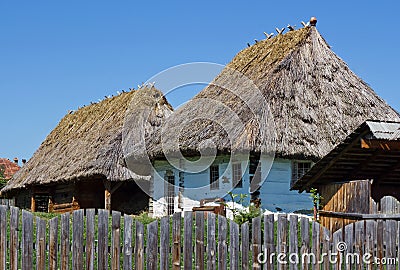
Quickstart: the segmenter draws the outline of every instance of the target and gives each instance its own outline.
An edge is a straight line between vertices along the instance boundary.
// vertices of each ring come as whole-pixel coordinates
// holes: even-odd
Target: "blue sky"
[[[277,27],[284,27],[288,24],[301,26],[300,21],[307,21],[312,15],[318,18],[318,29],[339,56],[347,62],[352,70],[364,80],[395,109],[400,110],[399,71],[400,53],[398,49],[400,41],[399,19],[400,5],[397,1],[257,1],[141,1],[72,1],[0,1],[0,107],[2,111],[2,129],[0,133],[0,157],[29,159],[45,138],[67,112],[121,90],[135,87],[164,69],[180,64],[199,61],[226,64],[249,42],[263,38],[263,32],[272,32]],[[192,95],[182,93],[182,99],[172,95],[170,100],[175,106]]]

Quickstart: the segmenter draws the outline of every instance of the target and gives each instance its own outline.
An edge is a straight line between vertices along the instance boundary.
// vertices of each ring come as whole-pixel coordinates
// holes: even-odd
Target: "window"
[[[298,180],[306,173],[309,171],[312,166],[312,162],[306,161],[293,161],[292,164],[292,175],[291,184],[293,184]]]
[[[174,212],[174,208],[175,188],[175,177],[173,172],[169,170],[166,171],[164,178],[165,182],[164,189],[164,194],[167,205],[167,215],[172,215]]]
[[[232,164],[232,173],[233,183],[233,187],[242,188],[243,186],[242,173],[241,164],[239,163],[235,164]]]
[[[217,165],[213,165],[211,166],[210,167],[210,189],[213,190],[219,189],[219,166]]]

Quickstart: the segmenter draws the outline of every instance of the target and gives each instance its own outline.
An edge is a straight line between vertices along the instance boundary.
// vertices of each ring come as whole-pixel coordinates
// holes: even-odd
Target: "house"
[[[147,136],[171,113],[172,108],[163,96],[161,92],[153,87],[142,87],[141,89],[123,93],[68,113],[47,137],[32,157],[1,191],[2,196],[14,197],[16,206],[29,208],[33,211],[56,212],[64,212],[82,208],[101,208],[117,210],[127,213],[136,213],[146,208],[149,200],[148,195],[137,185],[148,185],[149,177],[136,175],[122,165],[123,149],[123,136]],[[135,127],[126,123],[136,122],[135,115],[145,110],[150,111],[149,116],[140,127]]]
[[[8,180],[17,172],[22,168],[18,165],[18,158],[14,158],[14,161],[12,161],[7,158],[0,158],[0,169],[1,173],[4,177],[4,179]]]
[[[396,198],[390,201],[400,200],[400,122],[375,121],[369,120],[362,124],[356,129],[328,154],[313,166],[303,177],[293,184],[292,189],[301,192],[316,188],[322,197],[322,208],[320,212],[321,224],[333,231],[358,219],[362,219],[363,215],[382,213],[387,213],[384,206],[377,205],[383,198],[387,199],[391,197]],[[400,213],[399,209],[390,211]]]
[[[291,183],[295,182],[319,160],[328,153],[359,125],[367,119],[378,119],[400,121],[399,114],[383,100],[362,80],[351,71],[345,62],[334,53],[315,27],[315,20],[311,25],[261,41],[239,52],[217,77],[196,96],[178,109],[166,120],[162,128],[157,129],[147,142],[147,147],[131,152],[125,159],[130,169],[137,169],[136,163],[144,156],[148,156],[154,168],[150,190],[151,204],[150,209],[155,217],[191,209],[200,205],[201,199],[225,198],[228,191],[247,194],[253,199],[260,199],[263,208],[274,211],[295,212],[309,211],[313,207],[309,195],[290,190]]]

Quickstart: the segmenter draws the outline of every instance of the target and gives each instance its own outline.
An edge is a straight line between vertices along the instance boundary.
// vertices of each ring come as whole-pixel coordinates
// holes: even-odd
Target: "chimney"
[[[16,157],[13,159],[14,163],[18,165],[18,161],[19,161],[17,157]]]
[[[27,161],[25,160],[27,159],[22,159],[22,165],[25,165]]]
[[[315,17],[311,17],[310,21],[310,25],[312,26],[316,26],[317,22],[317,18]]]

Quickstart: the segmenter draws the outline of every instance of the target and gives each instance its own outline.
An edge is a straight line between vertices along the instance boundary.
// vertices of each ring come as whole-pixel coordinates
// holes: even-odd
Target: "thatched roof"
[[[47,184],[62,181],[78,181],[92,177],[114,181],[121,181],[133,179],[145,179],[149,178],[136,175],[121,165],[123,156],[122,141],[122,135],[125,119],[136,112],[132,104],[143,104],[152,110],[157,112],[150,115],[142,129],[130,129],[130,132],[148,136],[157,126],[161,125],[162,119],[172,111],[171,105],[162,97],[162,93],[154,88],[143,88],[139,90],[127,92],[80,109],[75,112],[67,114],[47,137],[33,156],[9,182],[2,192],[7,192],[11,190],[41,184]]]
[[[363,81],[352,72],[344,61],[334,53],[315,27],[311,26],[289,32],[271,39],[261,41],[238,53],[215,80],[190,101],[176,111],[166,122],[166,126],[161,133],[159,129],[148,144],[148,153],[151,158],[159,158],[166,154],[170,154],[177,151],[175,137],[183,154],[194,155],[212,142],[220,152],[239,150],[258,152],[265,146],[265,135],[273,129],[276,137],[276,145],[271,145],[277,156],[291,158],[319,160],[366,119],[374,119],[400,121],[399,114],[383,100]],[[261,94],[249,87],[248,83],[240,81],[235,73],[240,73],[251,80],[258,88]],[[263,110],[268,111],[273,115],[274,123],[265,123],[259,119]],[[243,129],[234,129],[238,121],[231,120],[233,115],[237,115],[243,124]],[[222,120],[218,125],[202,118],[206,118],[214,114],[214,120]],[[235,132],[233,141],[229,139],[230,132]],[[268,106],[260,102],[262,94]]]

